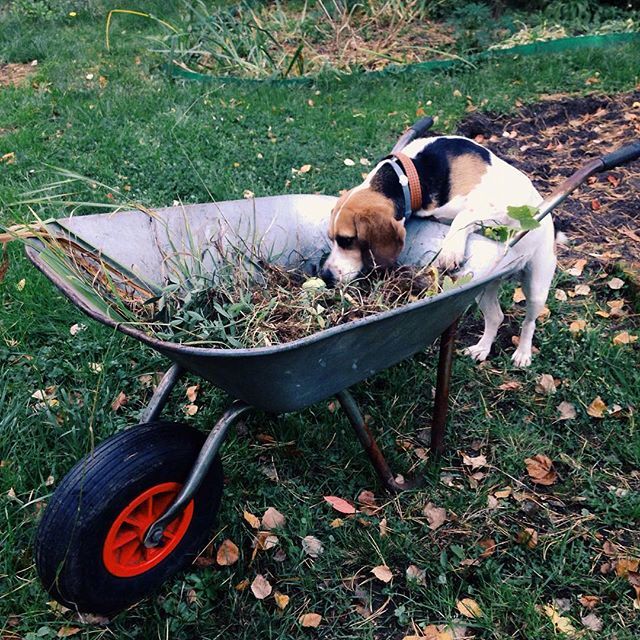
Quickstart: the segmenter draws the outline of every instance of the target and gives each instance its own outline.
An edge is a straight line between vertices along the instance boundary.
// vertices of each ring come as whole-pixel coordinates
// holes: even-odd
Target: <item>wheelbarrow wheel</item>
[[[222,495],[223,476],[220,458],[216,457],[198,492],[180,516],[166,527],[160,546],[147,549],[143,543],[145,533],[151,523],[164,512],[183,484],[204,442],[204,434],[181,423],[155,422],[140,425],[109,438],[76,465],[62,481],[50,500],[37,531],[35,546],[36,568],[45,588],[60,603],[77,611],[109,615],[123,609],[156,590],[166,580],[189,565],[206,544],[214,524]]]

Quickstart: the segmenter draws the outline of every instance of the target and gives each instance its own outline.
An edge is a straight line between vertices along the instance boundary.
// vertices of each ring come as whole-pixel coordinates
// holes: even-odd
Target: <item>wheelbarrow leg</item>
[[[432,453],[437,456],[443,454],[446,422],[448,410],[450,386],[453,358],[456,335],[459,319],[456,319],[442,334],[440,338],[438,367],[431,433],[431,441],[430,448]]]
[[[140,419],[141,423],[151,422],[156,420],[161,413],[169,398],[171,392],[173,388],[179,380],[184,371],[178,364],[173,364],[167,371],[158,385],[149,403],[141,414]]]
[[[391,470],[387,461],[374,438],[361,413],[354,398],[349,391],[344,390],[338,393],[337,397],[341,405],[348,417],[355,431],[357,436],[372,464],[381,481],[388,490],[392,492],[398,492],[418,486],[419,481],[410,481],[398,482]]]
[[[180,491],[173,502],[163,514],[149,528],[145,536],[144,543],[146,547],[153,547],[158,545],[162,539],[164,529],[170,523],[181,513],[197,492],[223,442],[229,430],[242,415],[253,408],[242,401],[234,401],[220,418],[210,433],[201,449],[196,461]]]

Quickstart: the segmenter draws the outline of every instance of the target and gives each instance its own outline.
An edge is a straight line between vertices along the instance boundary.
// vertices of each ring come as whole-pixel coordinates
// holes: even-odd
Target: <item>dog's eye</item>
[[[355,237],[350,237],[338,235],[336,239],[338,246],[344,249],[348,249],[352,247],[355,241]]]

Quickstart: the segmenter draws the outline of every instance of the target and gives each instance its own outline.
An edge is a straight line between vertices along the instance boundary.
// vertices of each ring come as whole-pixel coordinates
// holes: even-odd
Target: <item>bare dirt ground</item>
[[[534,105],[523,107],[510,116],[473,112],[459,124],[458,132],[488,146],[498,155],[529,175],[542,194],[547,194],[559,183],[590,159],[608,153],[621,146],[640,139],[640,90],[612,96],[594,95],[583,97],[553,96]],[[571,243],[559,251],[562,264],[580,257],[598,261],[608,266],[620,265],[636,274],[640,271],[640,160],[593,177],[566,200],[554,213],[556,227],[564,231]]]
[[[34,73],[35,68],[32,64],[16,63],[0,63],[0,87],[9,86],[16,86],[20,84],[29,76]]]

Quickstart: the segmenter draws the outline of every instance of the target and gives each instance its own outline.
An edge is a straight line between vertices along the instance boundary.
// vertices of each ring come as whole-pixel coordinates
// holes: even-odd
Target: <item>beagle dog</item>
[[[465,256],[467,237],[482,225],[489,226],[506,225],[517,227],[518,223],[507,215],[507,207],[526,205],[537,207],[543,200],[527,176],[472,140],[456,135],[416,139],[398,153],[381,160],[361,184],[345,193],[339,198],[331,214],[328,233],[333,246],[320,274],[328,285],[350,281],[362,272],[375,267],[389,267],[395,264],[404,247],[406,219],[412,215],[449,223],[450,227],[434,264],[442,270],[455,271],[473,256]],[[516,366],[526,367],[531,363],[532,341],[536,319],[544,307],[556,267],[554,228],[550,215],[512,250],[525,259],[522,275],[523,289],[527,300],[526,313],[518,346],[512,358]],[[482,362],[488,355],[504,317],[498,301],[499,281],[488,286],[477,301],[484,318],[484,332],[478,343],[468,348],[467,354]]]

